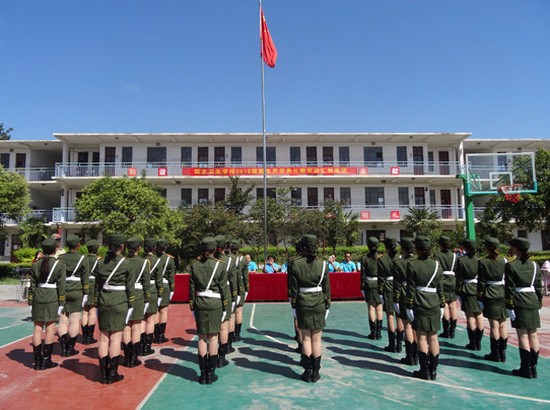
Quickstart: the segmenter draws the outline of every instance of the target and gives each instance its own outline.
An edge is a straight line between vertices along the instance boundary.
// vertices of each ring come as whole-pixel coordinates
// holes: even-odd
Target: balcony
[[[52,210],[44,209],[40,209],[38,210],[34,210],[25,216],[19,221],[17,221],[10,219],[5,220],[4,223],[7,225],[16,225],[22,221],[32,218],[44,219],[45,223],[49,223],[52,222],[53,215],[53,211]]]
[[[15,172],[22,176],[29,182],[38,182],[51,181],[55,174],[55,168],[51,167],[45,167],[43,168],[19,168],[15,169]]]
[[[71,207],[69,208],[53,208],[52,213],[52,223],[56,223],[75,222],[75,209]]]

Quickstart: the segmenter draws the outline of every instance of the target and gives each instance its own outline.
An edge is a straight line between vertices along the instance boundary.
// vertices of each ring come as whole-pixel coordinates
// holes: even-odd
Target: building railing
[[[67,208],[53,208],[53,213],[52,222],[57,223],[71,222],[75,222],[76,218],[75,217],[75,209],[71,207]]]
[[[28,214],[23,217],[18,221],[12,219],[8,219],[3,222],[6,224],[17,224],[23,221],[27,220],[31,218],[43,219],[45,223],[50,223],[53,219],[53,211],[50,209],[36,209],[38,210],[33,210]]]
[[[51,181],[55,174],[55,167],[44,167],[42,168],[19,168],[15,169],[15,172],[22,176],[29,182],[34,182]]]

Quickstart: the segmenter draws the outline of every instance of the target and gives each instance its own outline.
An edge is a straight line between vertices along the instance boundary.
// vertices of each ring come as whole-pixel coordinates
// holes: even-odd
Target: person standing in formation
[[[445,295],[445,311],[442,321],[443,331],[438,337],[445,338],[450,338],[454,340],[458,315],[457,305],[456,284],[455,270],[458,257],[451,249],[451,239],[446,236],[440,236],[438,241],[440,252],[436,253],[435,257],[439,262],[443,270],[443,287]]]
[[[239,300],[238,301],[239,283],[239,273],[237,272],[238,266],[237,256],[233,254],[231,249],[232,235],[226,235],[225,253],[228,258],[229,268],[228,277],[231,296],[231,313],[229,322],[228,337],[228,352],[234,352],[233,344],[235,333],[235,323],[236,311]]]
[[[378,258],[378,280],[377,284],[378,288],[378,292],[383,309],[386,314],[388,334],[388,345],[383,350],[390,352],[402,352],[402,333],[396,333],[395,317],[393,292],[394,274],[394,262],[401,258],[397,251],[397,241],[392,238],[386,238],[384,241],[386,253]]]
[[[145,258],[149,261],[150,269],[149,296],[147,308],[145,312],[145,323],[142,332],[142,355],[145,356],[155,353],[154,349],[151,348],[154,336],[158,326],[156,322],[158,310],[158,301],[161,299],[164,292],[164,287],[162,273],[160,266],[161,259],[156,256],[155,252],[157,241],[155,238],[149,237],[144,240],[144,246],[146,255]]]
[[[49,238],[43,241],[41,245],[44,256],[32,265],[28,303],[30,307],[34,326],[32,339],[34,358],[34,370],[41,370],[56,367],[57,363],[52,362],[51,358],[55,333],[55,325],[63,309],[65,302],[65,265],[54,258],[57,247],[55,239]],[[45,325],[45,339],[42,343],[42,331]]]
[[[394,262],[393,270],[394,282],[393,280],[394,290],[394,309],[397,314],[397,332],[402,334],[404,333],[406,357],[400,360],[402,364],[413,365],[417,365],[418,361],[416,335],[406,313],[406,308],[407,276],[406,277],[408,263],[416,258],[414,254],[414,243],[412,238],[403,237],[400,242],[402,257]]]
[[[226,311],[223,302],[228,297],[223,293],[227,288],[224,263],[212,256],[217,246],[216,239],[211,237],[206,237],[201,242],[201,254],[200,258],[192,262],[190,268],[189,301],[190,308],[193,312],[199,337],[198,348],[198,356],[200,373],[199,384],[211,384],[219,379],[215,373],[218,361],[218,335],[223,319],[223,315]]]
[[[477,289],[478,277],[479,259],[476,255],[477,245],[475,240],[468,239],[461,242],[466,254],[458,259],[457,264],[456,278],[457,286],[457,295],[459,295],[461,302],[461,308],[466,314],[469,343],[464,347],[469,350],[481,350],[481,344],[484,328],[482,311],[477,302]]]
[[[326,320],[328,316],[331,303],[330,283],[326,261],[317,258],[317,237],[313,235],[304,235],[301,240],[301,256],[290,261],[288,275],[288,287],[291,300],[291,306],[298,322],[298,326],[301,331],[303,347],[301,362],[304,369],[301,379],[307,382],[317,382],[320,378],[321,356],[322,348],[321,344],[322,330],[326,325]]]
[[[506,351],[508,335],[508,331],[506,323],[507,316],[506,307],[504,301],[504,270],[507,260],[499,255],[499,242],[497,238],[488,237],[483,241],[488,255],[479,261],[477,292],[477,299],[484,316],[488,318],[490,329],[490,354],[484,356],[484,359],[496,362],[506,362]]]
[[[442,271],[439,262],[431,258],[431,242],[427,236],[419,235],[415,239],[415,246],[418,254],[418,258],[410,261],[407,266],[407,294],[406,303],[407,315],[417,336],[418,350],[419,370],[413,372],[413,376],[427,380],[436,380],[440,352],[438,338],[438,332],[440,328],[440,321],[443,314],[445,301],[444,297]]]
[[[155,331],[155,343],[161,344],[167,342],[168,340],[165,336],[168,318],[169,305],[174,293],[175,284],[174,280],[175,270],[175,264],[173,256],[166,253],[166,251],[168,244],[165,239],[158,239],[156,249],[157,256],[160,260],[159,267],[162,273],[163,287],[164,289],[162,295],[159,293],[158,300],[159,310],[157,315],[158,319]]]
[[[87,345],[98,342],[94,337],[95,327],[97,320],[97,312],[95,306],[93,305],[95,297],[94,295],[95,279],[95,269],[98,263],[101,258],[97,254],[100,245],[97,240],[89,240],[86,244],[88,251],[88,255],[86,256],[88,265],[90,267],[89,280],[89,291],[87,300],[83,307],[82,316],[82,344]]]
[[[512,371],[513,375],[526,378],[538,378],[537,368],[540,346],[537,331],[541,326],[540,315],[539,311],[542,307],[543,297],[543,289],[540,269],[537,263],[529,260],[529,254],[530,242],[524,238],[515,237],[510,242],[511,250],[516,259],[505,264],[505,302],[512,325],[516,330],[518,339],[520,358],[520,368]]]
[[[81,312],[83,308],[87,303],[89,290],[89,268],[87,259],[85,255],[79,253],[80,243],[80,238],[75,235],[68,235],[66,242],[69,249],[68,253],[60,255],[58,259],[66,265],[66,303],[63,311],[60,317],[58,328],[59,341],[61,346],[61,356],[66,357],[75,355],[79,353],[75,348],[76,340],[80,330]]]
[[[248,265],[245,257],[239,254],[239,250],[242,244],[242,241],[238,239],[231,240],[231,251],[237,259],[236,266],[238,291],[237,298],[237,304],[235,318],[235,322],[234,341],[236,342],[241,341],[241,335],[243,320],[243,308],[247,298],[249,289],[248,280]]]
[[[222,262],[223,270],[222,275],[222,285],[224,288],[222,293],[225,297],[222,301],[224,311],[222,314],[222,320],[219,333],[219,348],[217,358],[218,361],[217,366],[219,368],[224,367],[230,363],[226,360],[226,356],[229,352],[229,322],[231,314],[231,308],[232,298],[229,278],[230,262],[229,258],[224,252],[226,240],[224,235],[218,235],[215,237],[216,243],[216,247],[214,257]]]
[[[381,256],[378,254],[379,240],[374,237],[367,238],[367,245],[369,249],[368,253],[363,256],[361,260],[361,266],[362,292],[368,307],[368,312],[370,333],[367,337],[373,340],[380,340],[382,337],[381,333],[383,317],[382,305],[378,291],[378,258]]]
[[[118,373],[122,338],[122,333],[133,312],[135,303],[135,279],[138,275],[134,272],[135,266],[123,256],[125,237],[119,233],[109,235],[108,242],[108,251],[106,257],[100,260],[96,269],[95,296],[95,304],[98,309],[98,318],[100,333],[98,348],[99,364],[102,384],[111,384],[122,380],[123,376]]]

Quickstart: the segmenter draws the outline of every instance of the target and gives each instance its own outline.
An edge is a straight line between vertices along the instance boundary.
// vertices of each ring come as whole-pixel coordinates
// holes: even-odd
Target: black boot
[[[502,338],[498,339],[498,351],[500,362],[506,362],[506,357],[507,341],[508,339],[506,339]]]
[[[412,349],[413,363],[414,365],[418,365],[419,363],[418,346],[416,341],[412,343]]]
[[[401,353],[402,351],[402,343],[404,339],[404,331],[397,331],[396,336],[396,350],[394,350],[398,353]]]
[[[58,364],[53,362],[51,358],[53,349],[53,344],[44,344],[43,349],[42,360],[40,369],[43,370],[56,367],[58,366]]]
[[[211,384],[217,381],[218,377],[215,373],[218,361],[218,357],[216,355],[212,356],[209,356],[208,359],[206,384]]]
[[[449,333],[449,337],[452,339],[456,338],[455,337],[455,333],[457,324],[457,319],[455,319],[450,321]]]
[[[124,358],[121,364],[122,366],[126,367],[130,367],[130,345],[131,343],[128,344],[121,342],[121,350],[122,350],[124,354]]]
[[[475,334],[475,349],[476,351],[480,351],[481,349],[481,342],[483,338],[484,330],[482,329],[478,329],[476,328],[474,332]]]
[[[140,336],[140,342],[139,347],[138,356],[143,356],[146,342],[146,335],[145,333],[141,333]]]
[[[381,340],[382,338],[382,325],[383,321],[382,320],[378,320],[376,323],[376,339],[374,340]]]
[[[475,341],[476,336],[475,331],[476,329],[473,330],[468,328],[467,330],[469,341],[470,342],[466,345],[465,346],[466,349],[471,350],[476,350],[476,339]]]
[[[240,334],[241,334],[242,324],[243,323],[238,323],[240,324],[236,324],[235,327],[234,341],[237,342],[241,341],[242,340]]]
[[[301,356],[300,362],[300,366],[304,368],[305,370],[309,365],[309,357],[302,353]]]
[[[115,356],[117,357],[110,358],[110,362],[109,375],[108,384],[116,383],[117,382],[123,380],[124,376],[119,374],[118,371],[120,356]]]
[[[450,338],[450,321],[446,319],[443,318],[442,321],[443,332],[439,334],[439,337],[442,338]]]
[[[433,356],[430,352],[428,358],[429,369],[430,379],[435,381],[437,376],[437,371],[439,355]]]
[[[416,377],[426,380],[430,380],[430,374],[428,364],[428,357],[427,353],[422,352],[418,352],[418,356],[420,365],[420,369],[417,371],[413,371],[413,376]]]
[[[99,365],[101,374],[101,378],[100,382],[103,384],[109,384],[109,365],[110,363],[109,356],[105,356],[105,357],[99,359]]]
[[[73,356],[79,354],[79,351],[74,348],[75,346],[77,337],[76,336],[74,337],[69,337],[68,340],[67,357]]]
[[[87,339],[88,341],[88,326],[86,325],[81,325],[82,336],[82,340],[81,344],[86,345],[88,344]]]
[[[217,367],[220,368],[227,366],[229,363],[226,359],[227,349],[228,343],[223,343],[225,344],[220,344],[218,351],[218,355],[213,357],[216,357],[217,361]]]
[[[87,336],[87,345],[97,343],[97,341],[98,340],[94,339],[95,325],[88,325]]]
[[[490,339],[490,353],[486,355],[484,355],[484,359],[487,360],[495,362],[500,362],[499,345],[499,341],[495,339],[491,338]]]
[[[390,332],[388,329],[388,334],[389,342],[388,346],[384,347],[384,350],[388,352],[396,352],[396,332]]]
[[[169,341],[169,339],[165,337],[166,327],[167,323],[160,323],[159,326],[159,332],[158,343],[160,344],[165,343]]]
[[[313,355],[309,356],[305,356],[305,358],[303,361],[302,367],[304,368],[304,371],[301,376],[301,380],[305,382],[311,382],[312,380],[313,369],[314,361]]]
[[[315,383],[315,382],[319,381],[321,377],[319,371],[321,367],[321,356],[314,358],[313,359],[313,366],[312,370],[311,381]]]
[[[538,378],[537,367],[539,355],[540,350],[536,352],[532,349],[530,351],[530,364],[532,376],[532,378]]]
[[[403,364],[410,365],[414,365],[414,361],[412,352],[413,348],[413,343],[408,341],[405,341],[405,349],[406,355],[405,357],[400,359],[400,362]]]
[[[228,354],[233,353],[235,352],[235,348],[233,348],[232,343],[233,345],[234,337],[234,332],[229,332],[228,337],[228,347],[227,352]]]
[[[153,341],[154,334],[150,333],[152,334],[146,334],[145,337],[145,343],[143,347],[143,356],[145,356],[156,353],[155,352],[155,350],[151,348]]]
[[[59,341],[61,349],[61,355],[62,357],[66,357],[69,355],[67,354],[68,348],[68,334],[63,334],[65,335],[59,336]]]
[[[153,339],[153,343],[158,344],[159,342],[159,325],[158,323],[154,325],[154,331],[153,335],[154,335]]]
[[[40,370],[42,367],[42,342],[40,345],[36,346],[33,345],[34,362],[33,366],[34,370]]]
[[[518,369],[512,370],[512,375],[526,378],[530,379],[533,378],[531,363],[531,356],[530,351],[523,349],[519,349],[520,357],[520,368]]]
[[[202,384],[206,384],[207,379],[207,375],[208,355],[200,356],[201,355],[198,356],[199,368],[201,373],[199,379],[199,383]]]
[[[136,342],[138,343],[133,343],[133,346],[129,346],[130,350],[130,360],[129,367],[132,368],[136,367],[142,364],[142,363],[138,358],[138,354],[141,349],[141,342]]]
[[[374,340],[376,339],[376,321],[369,321],[370,334],[366,337],[369,339]]]

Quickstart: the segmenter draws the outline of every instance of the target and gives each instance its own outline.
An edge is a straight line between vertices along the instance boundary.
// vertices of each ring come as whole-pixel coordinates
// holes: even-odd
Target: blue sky
[[[279,54],[276,68],[266,70],[267,132],[472,132],[475,138],[550,138],[550,0],[263,0],[265,15]],[[0,123],[14,128],[13,139],[51,139],[54,132],[261,132],[261,83],[259,45],[258,0],[252,0],[0,0]]]

